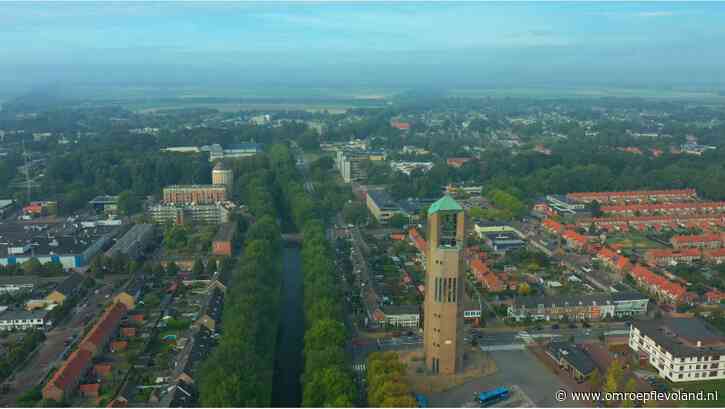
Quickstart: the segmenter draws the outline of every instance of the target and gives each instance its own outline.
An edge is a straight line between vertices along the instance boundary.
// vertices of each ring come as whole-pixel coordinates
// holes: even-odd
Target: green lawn
[[[680,384],[671,383],[670,385],[672,390],[682,388],[683,391],[688,392],[698,392],[703,391],[707,397],[708,392],[717,392],[717,401],[705,400],[700,401],[696,400],[690,401],[683,401],[681,406],[688,407],[725,407],[725,380],[715,380],[713,381],[708,381],[688,382]]]
[[[662,244],[656,242],[649,239],[642,234],[638,233],[629,233],[625,234],[619,234],[607,237],[606,245],[618,244],[626,248],[634,249],[635,248],[643,249],[650,248],[665,248]]]

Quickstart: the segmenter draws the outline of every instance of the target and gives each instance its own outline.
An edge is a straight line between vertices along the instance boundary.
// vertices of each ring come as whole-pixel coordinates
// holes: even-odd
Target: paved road
[[[613,335],[626,335],[628,332],[624,323],[614,322],[612,323],[602,323],[598,328],[561,328],[557,330],[553,330],[549,327],[539,330],[517,331],[513,330],[505,331],[493,331],[485,329],[473,330],[478,334],[475,338],[482,350],[488,352],[493,351],[522,350],[526,344],[551,338],[567,339],[573,335],[575,342],[592,341],[598,339],[600,334]],[[421,334],[415,334],[411,336],[389,337],[377,339],[358,339],[353,341],[353,363],[360,363],[364,362],[368,354],[375,351],[398,350],[405,350],[421,348],[423,340]],[[471,330],[467,330],[465,341],[470,342],[472,336]]]

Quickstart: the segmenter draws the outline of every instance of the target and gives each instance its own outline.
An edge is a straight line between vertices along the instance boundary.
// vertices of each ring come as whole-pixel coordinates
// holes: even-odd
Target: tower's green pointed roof
[[[430,215],[437,212],[444,211],[456,211],[454,212],[463,211],[463,209],[450,195],[446,195],[431,205],[428,210],[428,214]]]

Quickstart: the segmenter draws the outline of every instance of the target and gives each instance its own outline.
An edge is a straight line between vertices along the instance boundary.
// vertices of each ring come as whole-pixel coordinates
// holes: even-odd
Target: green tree
[[[31,275],[37,275],[42,273],[43,267],[39,260],[35,257],[33,257],[26,261],[27,262],[22,263],[22,267],[25,273]]]
[[[602,385],[602,378],[600,373],[598,369],[595,368],[591,375],[590,376],[588,381],[589,387],[591,392],[599,391],[601,389]]]
[[[593,200],[589,205],[589,209],[593,217],[601,217],[603,216],[603,212],[601,206],[601,205],[597,200]]]
[[[390,226],[394,227],[399,229],[404,227],[409,221],[408,217],[401,213],[396,213],[390,218],[389,223]]]
[[[636,381],[632,376],[627,382],[625,385],[624,391],[629,393],[633,393],[637,391],[637,383]],[[635,402],[630,399],[626,399],[621,403],[622,407],[634,407]]]
[[[118,196],[118,202],[117,204],[119,213],[128,216],[141,212],[142,208],[142,203],[139,197],[133,191],[128,190],[121,192]]]
[[[166,267],[166,273],[168,276],[175,277],[177,276],[180,270],[178,266],[175,262],[171,261],[173,262],[168,263]]]
[[[607,371],[606,377],[604,385],[604,392],[608,392],[611,393],[619,391],[619,387],[621,383],[621,379],[623,374],[623,370],[621,362],[618,360],[614,360],[610,366]]]
[[[204,265],[201,259],[197,258],[194,262],[192,269],[192,276],[196,278],[200,277],[204,272]]]

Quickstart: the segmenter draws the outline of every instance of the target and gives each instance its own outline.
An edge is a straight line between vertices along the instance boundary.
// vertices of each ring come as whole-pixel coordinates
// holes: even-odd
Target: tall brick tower
[[[428,211],[428,246],[424,309],[424,351],[427,368],[434,373],[453,374],[462,369],[463,363],[463,330],[464,326],[463,311],[463,292],[465,276],[465,270],[463,253],[465,248],[465,216],[463,208],[449,196],[445,196],[432,204]]]

